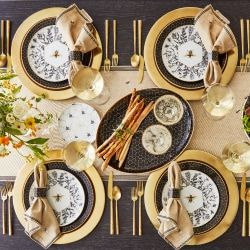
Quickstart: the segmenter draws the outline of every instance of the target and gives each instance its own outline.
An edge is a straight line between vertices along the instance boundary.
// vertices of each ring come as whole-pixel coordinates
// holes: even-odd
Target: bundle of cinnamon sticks
[[[103,157],[104,161],[101,168],[103,172],[107,167],[112,157],[115,155],[117,161],[119,161],[119,168],[123,165],[129,150],[132,140],[134,134],[135,134],[142,122],[148,115],[152,111],[154,104],[153,100],[149,104],[145,105],[145,100],[136,94],[136,89],[133,89],[128,107],[128,108],[122,121],[118,127],[108,139],[101,145],[97,148],[96,152],[98,157]]]

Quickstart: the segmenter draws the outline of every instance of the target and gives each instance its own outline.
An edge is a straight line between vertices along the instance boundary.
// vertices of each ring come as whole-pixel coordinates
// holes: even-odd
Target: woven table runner
[[[239,141],[248,140],[244,132],[241,120],[242,112],[242,108],[246,98],[250,93],[250,74],[236,72],[230,85],[236,96],[236,103],[233,111],[228,116],[221,120],[215,121],[209,119],[204,112],[201,101],[194,101],[190,102],[194,113],[195,124],[194,131],[191,141],[187,148],[188,149],[197,149],[206,151],[219,157],[225,145]],[[120,70],[107,73],[102,72],[105,82],[109,87],[111,99],[104,105],[97,106],[93,105],[102,117],[105,112],[117,101],[124,96],[130,93],[133,88],[140,89],[157,87],[151,80],[146,71],[143,83],[141,84],[136,84],[135,79],[137,79],[137,71]],[[9,156],[0,159],[0,180],[14,179],[22,165],[25,164],[25,160],[17,153],[14,150]],[[72,103],[79,103],[84,102],[77,98],[72,98],[72,99],[61,101],[55,101],[45,100],[41,102],[39,107],[43,111],[51,112],[58,117],[66,106]],[[65,146],[65,142],[61,139],[57,130],[57,126],[54,126],[49,142],[50,149],[61,149]],[[122,180],[143,179],[147,178],[148,174],[133,175],[125,174],[115,170],[116,180]],[[31,96],[32,94],[24,85],[21,92],[21,96]],[[110,170],[109,167],[103,174],[100,170],[100,175],[106,176]],[[98,159],[95,164],[97,168],[102,163]],[[20,83],[17,77],[14,82]]]

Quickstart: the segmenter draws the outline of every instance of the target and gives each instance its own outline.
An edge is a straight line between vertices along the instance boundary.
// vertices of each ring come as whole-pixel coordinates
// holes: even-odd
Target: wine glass
[[[233,108],[235,103],[235,99],[233,91],[229,87],[217,85],[215,85],[207,89],[205,94],[202,98],[203,106],[205,111],[208,116],[209,117],[215,120],[219,120],[225,117]]]
[[[236,143],[227,145],[223,150],[222,155],[222,161],[226,168],[235,173],[243,173],[249,170],[250,168],[250,143],[248,142],[238,142]]]
[[[68,167],[76,171],[81,171],[85,170],[93,165],[95,158],[96,155],[94,146],[90,143],[86,141],[73,141],[66,146],[63,151],[63,156],[66,163]]]
[[[88,67],[84,67],[83,69],[79,70],[73,78],[71,83],[71,87],[76,96],[85,101],[91,101],[99,105],[104,104],[108,101],[110,97],[108,88],[104,83],[104,82],[103,78],[101,74],[98,70]]]

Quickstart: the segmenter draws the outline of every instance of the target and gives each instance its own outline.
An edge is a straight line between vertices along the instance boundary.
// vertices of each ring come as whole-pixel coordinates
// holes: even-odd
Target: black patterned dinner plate
[[[23,40],[21,48],[21,60],[25,71],[29,77],[34,83],[43,88],[50,90],[62,90],[70,88],[68,81],[69,55],[69,49],[65,41],[63,40],[62,35],[55,24],[56,19],[55,17],[52,17],[37,21],[26,34]],[[90,65],[92,58],[92,53],[90,52],[85,54],[84,55],[82,61],[84,65]]]
[[[49,190],[47,191],[47,195],[48,199],[53,199],[53,205],[59,209],[54,211],[58,219],[59,224],[64,226],[60,227],[62,233],[67,233],[72,231],[78,228],[84,224],[87,220],[91,214],[94,207],[95,199],[94,189],[91,181],[86,172],[77,172],[72,170],[62,161],[56,160],[58,161],[52,161],[45,164],[48,172],[48,176]],[[28,209],[33,198],[32,191],[31,191],[34,186],[34,176],[32,173],[27,180],[24,186],[24,201],[25,209]],[[67,200],[61,200],[68,195],[73,197],[64,198]],[[51,197],[48,197],[51,193],[55,194]],[[56,211],[60,211],[60,218],[58,217],[59,213]],[[84,198],[84,203],[82,202]]]
[[[188,212],[194,228],[195,235],[203,234],[209,231],[219,224],[222,219],[223,219],[228,207],[229,201],[229,195],[227,185],[219,172],[209,164],[196,160],[185,160],[178,163],[182,172],[182,180],[183,182],[181,190],[181,199]],[[167,201],[167,196],[168,168],[162,174],[158,181],[155,191],[155,200],[158,212],[162,210],[163,203]]]
[[[250,107],[250,96],[248,96],[243,108],[244,112],[243,110],[243,116],[245,114],[245,110]],[[250,140],[250,133],[248,133],[246,132],[247,135]]]
[[[164,78],[171,84],[179,88],[194,90],[204,88],[203,78],[208,62],[209,55],[204,46],[198,33],[194,28],[194,17],[182,17],[166,25],[159,35],[155,43],[154,52],[155,63],[163,78]],[[219,62],[223,70],[226,65],[227,61],[227,53],[219,55]]]
[[[114,168],[127,173],[142,173],[152,171],[167,164],[181,154],[188,144],[191,138],[193,130],[193,114],[190,105],[182,97],[175,93],[165,89],[154,88],[150,89],[145,89],[136,92],[143,98],[145,98],[146,104],[151,101],[155,101],[160,97],[167,94],[174,95],[183,103],[184,113],[181,120],[176,124],[169,126],[165,126],[170,132],[172,136],[172,144],[166,153],[159,155],[154,155],[145,150],[142,144],[142,135],[146,128],[152,125],[159,124],[152,111],[147,117],[146,117],[133,137],[132,142],[125,161],[122,166],[118,169],[118,163],[113,156],[109,164],[109,165]],[[131,95],[129,95],[119,100],[116,104],[114,104],[111,108],[104,116],[102,119],[98,129],[96,142],[98,147],[109,137],[122,121],[128,106]]]

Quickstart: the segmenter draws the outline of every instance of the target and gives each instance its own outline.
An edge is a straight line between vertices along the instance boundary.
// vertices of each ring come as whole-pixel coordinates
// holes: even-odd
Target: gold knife
[[[10,72],[12,71],[12,62],[10,52],[10,24],[11,26],[10,20],[7,20],[6,23],[6,44],[7,60],[7,71]]]
[[[113,213],[113,171],[111,171],[109,175],[108,184],[108,197],[110,200],[110,234],[112,235],[114,234],[114,230]]]
[[[246,235],[246,173],[244,173],[242,177],[240,192],[240,197],[243,202],[243,211],[242,228],[242,236],[245,237]]]
[[[139,60],[139,70],[138,79],[138,83],[141,83],[143,79],[144,75],[144,59],[142,55],[142,49],[141,51],[142,43],[142,20],[138,20],[138,44]]]

